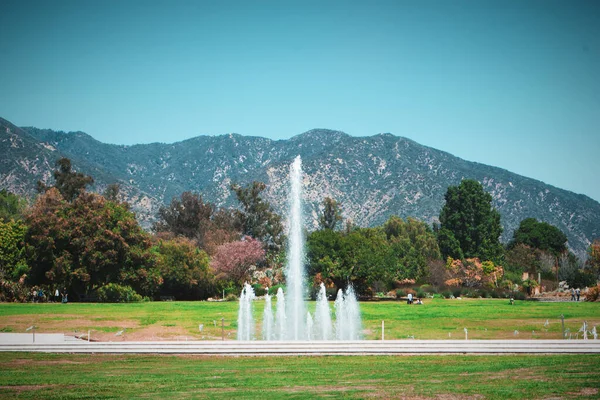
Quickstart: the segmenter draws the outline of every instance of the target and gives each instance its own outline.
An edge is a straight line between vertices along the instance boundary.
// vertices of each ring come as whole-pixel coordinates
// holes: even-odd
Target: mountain
[[[448,153],[424,146],[406,138],[385,134],[366,137],[353,137],[338,131],[315,129],[286,140],[276,140],[232,134],[217,136],[201,136],[171,144],[156,143],[130,146],[104,144],[81,132],[64,133],[34,128],[19,128],[0,118],[0,150],[6,155],[0,164],[0,187],[32,197],[37,179],[49,182],[55,159],[64,156],[70,158],[76,170],[92,175],[96,181],[96,190],[101,191],[108,183],[121,182],[125,198],[132,204],[143,226],[149,227],[159,207],[187,190],[201,193],[205,199],[219,206],[236,206],[235,197],[229,189],[231,183],[247,184],[255,179],[267,183],[266,197],[280,213],[285,214],[287,195],[287,177],[290,163],[299,154],[303,162],[307,223],[315,228],[323,197],[330,196],[342,203],[345,217],[362,226],[381,224],[393,213],[403,217],[412,216],[430,223],[437,221],[447,187],[459,184],[462,179],[471,178],[480,181],[492,196],[494,205],[501,213],[504,230],[502,241],[508,241],[523,218],[532,217],[551,223],[567,234],[570,248],[582,257],[593,238],[600,237],[600,204],[586,196],[573,193],[498,168],[463,160]]]

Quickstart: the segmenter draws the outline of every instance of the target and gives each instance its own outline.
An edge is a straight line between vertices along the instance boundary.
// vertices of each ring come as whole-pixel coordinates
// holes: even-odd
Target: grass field
[[[379,398],[444,399],[519,399],[598,398],[600,355],[458,356],[377,356],[345,357],[341,356],[303,357],[235,357],[108,355],[71,355],[0,353],[0,398],[46,399],[147,398],[209,398],[213,399],[250,398]]]
[[[599,398],[600,374],[600,355],[392,356],[226,357],[148,355],[103,355],[0,353],[0,398],[72,399],[99,398],[204,398],[219,399],[242,398],[357,398],[476,399]],[[360,304],[365,339],[380,339],[381,321],[385,321],[385,339],[433,339],[464,339],[464,328],[469,329],[469,339],[528,338],[561,338],[560,314],[565,316],[565,327],[575,334],[585,319],[591,326],[600,324],[600,303],[545,303],[517,301],[513,306],[505,300],[479,299],[451,300],[433,299],[420,306],[398,302],[368,302]],[[92,330],[92,338],[104,340],[217,339],[221,337],[220,321],[223,317],[226,338],[233,339],[236,334],[237,302],[154,302],[131,304],[0,304],[0,332],[24,332],[28,326],[37,325],[37,332],[59,332],[79,334]],[[264,303],[256,301],[255,314],[259,321]],[[115,333],[124,328],[126,332],[118,337]],[[309,310],[314,310],[314,303],[309,303]]]
[[[545,303],[541,302],[519,301],[512,305],[505,299],[474,299],[454,300],[433,299],[426,300],[424,305],[408,305],[402,302],[364,302],[360,304],[364,339],[381,339],[381,321],[385,320],[385,339],[460,339],[464,338],[464,328],[468,329],[470,339],[557,339],[561,337],[560,315],[565,316],[565,326],[575,337],[584,320],[591,326],[600,325],[600,303],[574,302]],[[40,333],[63,332],[67,334],[86,334],[90,329],[92,339],[105,340],[205,340],[221,338],[221,319],[223,318],[226,339],[234,339],[236,335],[238,302],[149,302],[128,304],[93,304],[80,303],[58,304],[0,304],[0,332],[24,332],[27,327],[35,325]],[[260,321],[264,302],[255,301],[255,318]],[[125,333],[117,337],[115,333],[124,329]],[[309,304],[309,310],[314,311],[314,302]],[[204,325],[201,332],[198,325]]]

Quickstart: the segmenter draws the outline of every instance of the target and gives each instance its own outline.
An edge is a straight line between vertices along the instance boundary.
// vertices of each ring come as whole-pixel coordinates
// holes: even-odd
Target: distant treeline
[[[197,193],[185,192],[160,209],[151,234],[141,228],[127,203],[120,201],[119,184],[110,185],[102,195],[85,191],[94,179],[72,170],[70,160],[63,158],[57,162],[53,186],[38,184],[39,195],[33,204],[27,205],[25,200],[4,190],[0,192],[0,301],[53,301],[57,291],[69,300],[134,301],[153,299],[199,300],[237,294],[244,282],[251,282],[258,293],[285,284],[283,270],[285,264],[286,242],[281,218],[261,195],[266,186],[258,181],[246,186],[231,185],[239,204],[239,209],[217,208]],[[429,284],[440,290],[465,287],[500,291],[527,290],[543,283],[549,290],[562,280],[573,286],[584,287],[596,284],[600,267],[600,239],[590,245],[588,259],[584,262],[568,251],[566,235],[555,227],[531,218],[523,220],[507,247],[498,242],[502,231],[499,213],[491,205],[492,198],[476,180],[463,180],[460,185],[448,188],[438,224],[430,226],[416,219],[393,216],[380,227],[362,228],[342,219],[343,205],[330,198],[324,198],[319,230],[307,233],[308,285],[312,292],[322,281],[331,293],[352,283],[360,296],[375,296],[417,285]],[[523,272],[529,273],[530,279],[522,280]]]

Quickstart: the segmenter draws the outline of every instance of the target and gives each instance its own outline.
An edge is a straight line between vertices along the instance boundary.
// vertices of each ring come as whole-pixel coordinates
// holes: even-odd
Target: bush
[[[266,289],[261,286],[263,285],[257,284],[253,284],[252,286],[254,290],[255,295],[258,296],[263,296],[267,293]]]
[[[406,297],[406,293],[405,291],[401,289],[397,289],[396,292],[396,298],[401,298]]]
[[[228,293],[230,294],[226,294],[225,300],[228,301],[237,301],[239,297],[232,293]]]
[[[592,273],[588,271],[582,270],[576,270],[572,282],[569,282],[571,287],[578,288],[591,287],[595,286],[597,281],[596,276]]]
[[[586,294],[584,295],[585,301],[594,302],[598,300],[600,296],[600,283],[599,285],[589,288]]]
[[[420,286],[420,289],[427,293],[429,293],[433,294],[437,293],[437,291],[435,287],[431,285],[427,284],[425,284]]]
[[[462,293],[462,288],[458,287],[452,289],[452,294],[456,299],[456,297],[460,297]]]
[[[129,286],[125,286],[113,283],[110,283],[97,290],[97,292],[99,301],[102,302],[114,303],[127,302],[139,302],[143,301],[143,297],[137,293]]]
[[[526,297],[525,293],[521,292],[513,292],[510,296],[516,300],[525,300],[526,298]]]
[[[30,290],[21,282],[14,282],[10,280],[5,280],[0,277],[0,302],[28,302],[30,295]]]
[[[448,299],[452,297],[453,295],[451,291],[449,290],[443,290],[440,294],[442,297]]]
[[[416,297],[419,298],[424,298],[426,297],[426,293],[422,288],[418,288],[416,291]]]
[[[277,292],[279,288],[283,288],[282,289],[285,293],[285,289],[286,289],[284,285],[278,284],[279,285],[275,285],[268,290],[269,295],[276,295]]]

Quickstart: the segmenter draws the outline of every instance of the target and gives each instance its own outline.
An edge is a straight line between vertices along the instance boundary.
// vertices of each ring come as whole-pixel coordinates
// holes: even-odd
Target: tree
[[[437,238],[440,251],[444,258],[450,257],[456,259],[463,259],[464,255],[461,249],[459,241],[455,238],[453,233],[448,229],[443,228],[439,230],[437,234]]]
[[[422,280],[428,275],[428,262],[441,258],[439,247],[435,236],[431,228],[423,222],[410,217],[405,221],[396,216],[392,216],[382,227],[387,237],[391,251],[390,255],[398,264],[396,280],[407,279]]]
[[[511,248],[519,244],[524,244],[533,248],[550,252],[556,257],[567,250],[567,238],[565,234],[556,227],[545,222],[539,222],[534,218],[528,218],[521,221],[519,228],[513,233],[513,238],[508,247]]]
[[[110,201],[117,202],[120,190],[120,184],[116,183],[112,183],[114,184],[109,184],[106,188],[103,194],[103,195],[106,199]]]
[[[352,284],[358,293],[363,294],[369,292],[369,288],[377,281],[387,282],[393,279],[398,273],[394,268],[398,268],[398,264],[390,256],[389,244],[382,229],[378,228],[357,228],[348,233],[329,230],[321,230],[313,232],[307,238],[307,253],[309,274],[314,276],[320,274],[323,280],[333,283],[337,288],[345,288],[348,284]]]
[[[204,300],[212,294],[213,288],[213,276],[209,269],[209,259],[207,254],[203,251],[197,248],[194,242],[189,239],[183,237],[179,237],[172,240],[161,241],[152,248],[157,256],[158,266],[163,282],[160,290],[160,294],[166,296],[173,296],[179,300],[196,300],[200,299]]]
[[[277,251],[281,248],[284,240],[283,227],[280,216],[274,212],[270,204],[262,199],[261,194],[266,187],[264,183],[254,181],[250,185],[243,187],[236,185],[232,185],[231,187],[242,207],[242,210],[237,212],[239,223],[243,234],[259,240],[270,250]]]
[[[0,221],[7,222],[11,220],[22,220],[23,212],[26,206],[26,201],[22,198],[4,189],[0,190]]]
[[[512,246],[506,253],[506,268],[507,270],[521,274],[525,272],[533,274],[537,272],[540,267],[540,252],[538,249],[534,249],[523,243]]]
[[[202,247],[204,236],[211,226],[211,218],[214,212],[214,205],[208,202],[205,202],[200,194],[189,192],[183,192],[180,199],[174,197],[168,207],[163,206],[159,209],[158,220],[153,229],[157,232],[166,231],[198,241],[199,246]]]
[[[123,206],[109,201],[97,194],[83,192],[71,203],[66,202],[54,187],[38,198],[31,210],[26,214],[26,222],[29,227],[25,240],[27,244],[28,262],[31,268],[28,279],[31,284],[51,284],[74,289],[78,293],[88,293],[112,282],[130,286],[143,295],[152,295],[162,282],[158,271],[155,267],[156,260],[150,250],[150,237],[139,226],[134,215]]]
[[[329,197],[326,197],[323,202],[324,209],[319,221],[321,229],[326,229],[335,230],[337,223],[342,220],[340,205],[337,201]]]
[[[446,202],[441,211],[440,216],[441,229],[446,229],[451,232],[460,245],[464,257],[471,258],[479,258],[485,260],[500,260],[503,253],[503,248],[499,241],[502,230],[499,212],[491,206],[492,200],[491,195],[485,191],[480,183],[474,180],[466,179],[461,182],[459,186],[450,186],[445,195]]]
[[[241,286],[245,283],[251,280],[252,267],[261,262],[264,261],[265,251],[261,242],[251,237],[245,237],[243,240],[224,244],[219,246],[216,254],[211,261],[210,265],[215,273],[217,279],[224,280],[230,280]]]
[[[588,258],[586,262],[586,269],[590,271],[596,278],[596,279],[600,278],[600,239],[595,239],[590,245],[588,249]]]
[[[25,256],[25,245],[24,241],[27,228],[21,221],[12,220],[7,222],[0,221],[0,271],[4,271],[4,275],[16,282],[20,277],[28,272]]]
[[[447,260],[446,267],[450,274],[451,278],[445,282],[446,285],[451,286],[479,287],[486,286],[490,287],[497,286],[497,282],[501,279],[504,273],[503,268],[491,261],[486,261],[482,262],[476,258],[461,260],[452,259],[450,256]]]
[[[55,181],[54,187],[58,190],[64,199],[70,202],[74,200],[86,187],[94,182],[93,178],[78,172],[73,171],[70,159],[66,158],[61,158],[56,163],[57,168],[53,173]],[[43,192],[47,191],[50,187],[46,186],[43,182],[38,181],[38,191]]]

